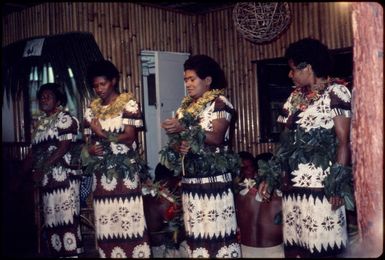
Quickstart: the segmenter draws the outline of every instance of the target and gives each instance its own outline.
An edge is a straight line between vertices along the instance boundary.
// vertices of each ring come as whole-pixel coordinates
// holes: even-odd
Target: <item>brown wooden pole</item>
[[[383,156],[384,135],[383,118],[383,96],[384,92],[383,71],[383,10],[380,4],[373,2],[356,2],[352,4],[353,10],[354,64],[353,116],[352,123],[352,153],[355,181],[355,193],[357,208],[357,214],[358,226],[361,240],[354,252],[356,256],[371,257],[379,257],[383,252]]]

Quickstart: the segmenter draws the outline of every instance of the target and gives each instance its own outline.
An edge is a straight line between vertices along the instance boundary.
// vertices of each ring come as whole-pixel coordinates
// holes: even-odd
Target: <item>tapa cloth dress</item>
[[[80,231],[80,209],[79,194],[80,180],[79,171],[65,167],[64,164],[56,164],[52,169],[45,173],[41,182],[42,204],[43,208],[44,222],[43,227],[47,243],[51,256],[69,257],[76,256],[83,252],[81,232]],[[77,119],[65,111],[60,111],[53,115],[40,118],[32,138],[32,149],[33,153],[43,157],[42,160],[47,159],[59,146],[59,142],[65,140],[70,140],[75,142],[79,129],[79,124]],[[71,155],[68,151],[62,158],[69,166],[71,159]]]
[[[225,174],[220,174],[213,172],[211,176],[207,177],[196,177],[187,175],[182,178],[182,194],[183,216],[185,225],[187,248],[188,256],[194,258],[202,257],[205,258],[241,257],[240,246],[237,240],[236,235],[237,224],[236,219],[234,201],[234,197],[232,189],[232,176],[230,172]],[[202,111],[200,115],[200,126],[206,131],[213,131],[212,120],[223,118],[230,122],[233,114],[233,107],[226,97],[220,95],[213,101],[208,103]],[[229,127],[225,135],[224,145],[228,142],[229,136]],[[182,116],[178,109],[177,114],[178,117]]]
[[[97,170],[93,173],[93,203],[98,250],[101,258],[149,258],[151,255],[151,250],[148,241],[148,236],[143,207],[143,203],[140,184],[140,179],[137,173],[133,179],[126,177],[113,177],[111,181],[106,177],[104,173]],[[129,125],[138,128],[143,126],[143,122],[138,104],[135,100],[131,99],[125,103],[123,109],[119,113],[112,117],[103,119],[98,119],[104,131],[115,133],[120,133],[124,131],[124,126]],[[131,147],[121,143],[110,142],[109,148],[112,152],[113,156],[125,156],[131,150],[136,150],[136,143],[134,142]],[[86,109],[85,118],[85,134],[91,134],[90,123],[92,119],[96,117],[90,107]],[[113,158],[99,157],[100,160],[113,160]]]
[[[285,249],[295,248],[306,252],[315,257],[320,256],[335,255],[341,253],[345,248],[347,244],[347,226],[346,222],[345,205],[333,211],[325,195],[322,182],[326,176],[330,173],[330,167],[325,170],[310,163],[300,163],[297,169],[289,173],[289,179],[291,180],[293,189],[283,193],[283,222],[284,228],[283,232]],[[289,112],[292,108],[291,100],[294,94],[290,95],[283,107],[283,110],[286,115],[280,115],[277,121],[283,123],[287,123],[289,119],[296,125],[306,131],[322,129],[332,129],[334,126],[333,118],[337,116],[351,117],[351,94],[346,86],[336,83],[332,83],[326,87],[325,91],[321,94],[320,98],[308,106],[305,110],[293,115]]]

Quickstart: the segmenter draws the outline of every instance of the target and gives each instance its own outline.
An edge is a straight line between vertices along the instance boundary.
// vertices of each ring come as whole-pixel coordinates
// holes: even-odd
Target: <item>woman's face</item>
[[[93,79],[93,81],[92,85],[95,92],[102,100],[108,100],[112,95],[116,93],[115,88],[116,81],[115,79],[109,80],[106,77],[102,76],[98,76]]]
[[[210,85],[212,81],[211,77],[207,77],[204,79],[199,78],[195,71],[193,70],[185,70],[184,73],[184,80],[188,95],[194,99],[196,99],[202,96],[206,91],[210,90]]]
[[[300,87],[311,85],[312,85],[314,78],[313,80],[313,75],[312,70],[310,65],[307,65],[303,67],[299,66],[301,63],[300,64],[296,66],[295,66],[293,61],[289,60],[288,64],[290,68],[289,72],[288,77],[291,78],[295,86]]]
[[[38,101],[40,110],[48,114],[51,114],[55,112],[57,107],[60,105],[60,101],[58,100],[57,100],[56,96],[53,91],[46,89],[47,90],[43,90],[40,96]]]

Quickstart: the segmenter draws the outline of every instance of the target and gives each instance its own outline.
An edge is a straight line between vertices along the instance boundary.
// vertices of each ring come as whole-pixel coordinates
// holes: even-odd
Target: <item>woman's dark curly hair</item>
[[[60,101],[60,105],[64,106],[62,107],[66,106],[67,102],[67,98],[62,89],[62,86],[56,83],[47,83],[42,85],[41,84],[36,96],[39,101],[43,92],[43,91],[48,90],[52,91],[57,100]]]
[[[111,81],[111,80],[115,78],[116,80],[115,90],[118,92],[119,90],[119,84],[120,75],[118,70],[115,65],[111,62],[107,60],[99,60],[92,63],[88,66],[87,73],[87,77],[88,85],[92,87],[93,80],[97,77],[105,77],[106,79]]]
[[[219,64],[215,60],[210,57],[206,55],[194,55],[185,61],[184,66],[184,70],[194,70],[200,79],[204,79],[209,76],[212,77],[212,82],[209,89],[222,89],[226,87],[227,83],[224,73]]]
[[[290,46],[286,49],[285,56],[288,60],[292,60],[295,66],[299,64],[304,62],[311,65],[314,72],[317,77],[326,77],[330,75],[332,64],[332,59],[327,46],[322,43],[318,40],[310,38],[305,38],[300,40],[289,45]]]

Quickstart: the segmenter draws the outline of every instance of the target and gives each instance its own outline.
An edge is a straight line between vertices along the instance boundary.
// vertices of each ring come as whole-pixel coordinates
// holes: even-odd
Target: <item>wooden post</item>
[[[356,2],[351,4],[353,9],[354,65],[353,109],[352,130],[351,134],[353,167],[355,179],[355,193],[357,208],[357,217],[360,236],[360,242],[354,251],[357,257],[379,257],[383,252],[383,169],[384,128],[383,123],[383,96],[384,92],[383,71],[383,10],[381,4],[374,2]]]

